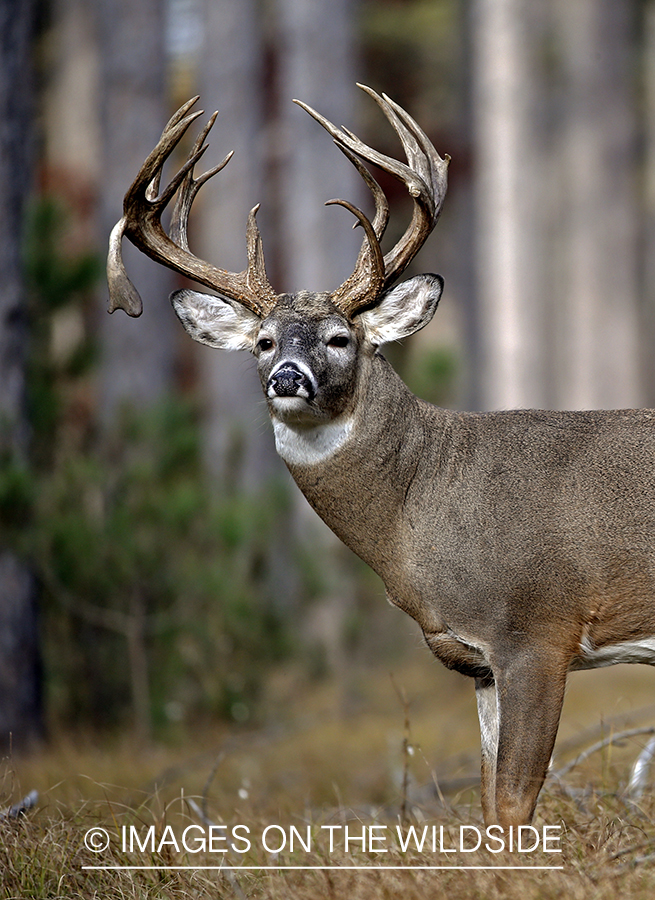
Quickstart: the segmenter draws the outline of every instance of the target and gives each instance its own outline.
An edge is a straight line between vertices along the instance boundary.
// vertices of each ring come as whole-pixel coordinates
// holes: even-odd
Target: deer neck
[[[377,572],[389,586],[394,570],[398,565],[398,543],[402,538],[405,500],[415,478],[435,444],[434,421],[431,426],[431,438],[427,438],[427,417],[431,420],[444,412],[421,402],[413,395],[383,357],[376,355],[369,362],[360,384],[354,408],[334,422],[309,429],[294,428],[273,419],[277,450],[284,460],[297,484],[313,508],[338,537]]]

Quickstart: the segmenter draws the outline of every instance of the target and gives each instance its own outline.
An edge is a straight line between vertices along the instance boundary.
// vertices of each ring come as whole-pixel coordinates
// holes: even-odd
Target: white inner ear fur
[[[430,322],[436,310],[443,288],[443,280],[440,275],[424,274],[411,278],[388,291],[374,308],[361,313],[360,320],[364,326],[367,335],[373,344],[379,345],[404,338],[418,331]]]
[[[253,350],[254,345],[261,321],[257,315],[240,304],[223,298],[185,289],[172,293],[170,299],[176,313],[185,329],[194,340],[212,347],[230,350]]]

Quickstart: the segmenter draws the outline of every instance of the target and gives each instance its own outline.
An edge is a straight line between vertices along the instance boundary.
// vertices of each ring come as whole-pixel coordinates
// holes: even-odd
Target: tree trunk
[[[280,122],[282,201],[280,220],[284,237],[281,250],[285,290],[335,290],[352,272],[362,236],[360,230],[352,230],[353,221],[345,209],[323,207],[326,201],[340,196],[357,204],[364,191],[360,177],[350,162],[338,152],[323,129],[291,100],[298,97],[337,124],[356,122],[359,97],[356,82],[354,50],[354,0],[277,0],[279,20]]]
[[[352,272],[362,238],[362,229],[352,230],[352,219],[345,210],[324,207],[326,201],[339,196],[359,206],[363,190],[361,178],[350,162],[337,151],[326,132],[291,100],[298,97],[337,124],[343,123],[356,130],[358,92],[355,85],[354,2],[344,0],[277,0],[279,36],[280,143],[281,199],[280,209],[281,239],[280,245],[284,290],[335,290]],[[314,606],[307,627],[307,638],[317,641],[334,671],[340,671],[343,663],[345,618],[354,605],[354,584],[347,565],[348,553],[298,492],[296,496],[296,529],[301,541],[321,560],[321,570],[324,581],[321,602]]]
[[[246,224],[249,210],[261,201],[264,205],[258,218],[270,273],[272,257],[266,224],[264,141],[266,137],[263,100],[262,42],[259,4],[253,0],[204,0],[202,7],[204,44],[200,51],[202,61],[198,76],[203,105],[210,111],[218,108],[219,114],[202,166],[204,170],[219,162],[231,148],[236,151],[227,168],[204,188],[199,198],[193,227],[198,229],[198,255],[233,271],[241,271],[246,265]],[[253,357],[199,346],[197,350],[205,409],[205,452],[208,468],[219,487],[256,491],[280,466],[275,457],[270,429]]]
[[[25,365],[27,345],[27,308],[21,265],[21,241],[25,203],[32,181],[32,126],[33,122],[32,63],[35,4],[29,0],[6,0],[0,7],[0,270],[2,274],[0,296],[0,467],[25,459],[27,453],[28,433],[25,405]],[[0,546],[0,751],[4,753],[11,747],[21,749],[42,734],[42,714],[35,585],[31,572],[13,552]]]
[[[560,165],[561,204],[558,225],[563,266],[561,285],[554,284],[560,327],[561,352],[558,361],[558,405],[575,408],[637,406],[643,401],[640,380],[637,309],[636,198],[635,182],[636,146],[635,100],[631,57],[634,6],[624,0],[575,0],[560,0],[557,6],[558,37],[562,55],[564,123]]]
[[[644,362],[645,401],[649,407],[655,407],[655,354],[652,350],[655,346],[655,0],[649,0],[644,10],[645,22],[644,65],[643,77],[644,87],[644,101],[645,165],[643,198],[641,212],[642,218],[643,238],[641,268],[641,295],[643,299],[643,307],[645,327],[642,337],[642,358]]]
[[[44,152],[45,162],[50,174],[49,184],[56,180],[56,188],[63,193],[71,192],[71,200],[85,206],[84,210],[75,210],[81,220],[80,227],[85,229],[83,247],[88,248],[96,243],[96,235],[89,232],[88,216],[81,216],[96,201],[103,174],[98,109],[100,91],[98,66],[99,62],[94,12],[87,0],[51,0],[52,26],[48,34],[49,57],[48,76],[44,86],[43,114],[44,118]]]
[[[547,405],[544,335],[545,288],[539,252],[542,208],[535,126],[535,45],[538,38],[538,12],[528,0],[475,0],[472,11],[473,83],[473,127],[476,168],[475,182],[476,222],[476,293],[479,311],[480,362],[478,372],[480,401],[483,408],[506,408]]]
[[[144,160],[155,145],[170,114],[166,98],[164,39],[164,0],[98,0],[98,36],[100,51],[102,165],[101,231],[104,247],[112,227],[122,214],[122,198]],[[176,320],[167,298],[175,283],[169,270],[153,262],[132,247],[126,239],[124,243],[124,258],[131,277],[144,299],[143,318],[137,323],[119,311],[109,318],[103,308],[99,313],[101,352],[99,396],[101,414],[107,422],[122,404],[147,407],[162,399],[172,384],[176,343]]]

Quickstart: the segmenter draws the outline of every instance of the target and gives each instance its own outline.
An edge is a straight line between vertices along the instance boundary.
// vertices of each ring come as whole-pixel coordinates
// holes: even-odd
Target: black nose
[[[277,396],[295,396],[299,395],[304,396],[310,400],[313,396],[313,391],[311,383],[305,374],[293,365],[288,365],[282,367],[275,372],[269,380],[269,388],[272,388]]]

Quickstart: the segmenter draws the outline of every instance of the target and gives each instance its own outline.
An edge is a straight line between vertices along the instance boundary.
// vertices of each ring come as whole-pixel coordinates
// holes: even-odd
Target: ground
[[[311,681],[293,666],[279,670],[268,684],[262,721],[242,727],[221,723],[180,733],[173,743],[136,747],[127,735],[100,742],[87,736],[55,735],[49,746],[25,758],[6,758],[0,771],[0,808],[4,809],[35,788],[40,793],[38,806],[17,818],[0,822],[0,897],[243,898],[449,898],[614,898],[620,883],[621,897],[650,898],[655,887],[655,808],[651,786],[636,806],[622,796],[633,763],[649,737],[643,734],[606,747],[570,771],[562,783],[551,777],[542,793],[533,831],[521,836],[528,852],[499,848],[482,829],[478,791],[479,741],[472,683],[442,668],[422,646],[388,665],[354,666],[339,677]],[[646,666],[624,666],[571,675],[554,762],[555,771],[600,738],[635,727],[655,725],[654,672]],[[220,869],[223,864],[272,868]],[[471,850],[480,835],[480,850]]]

